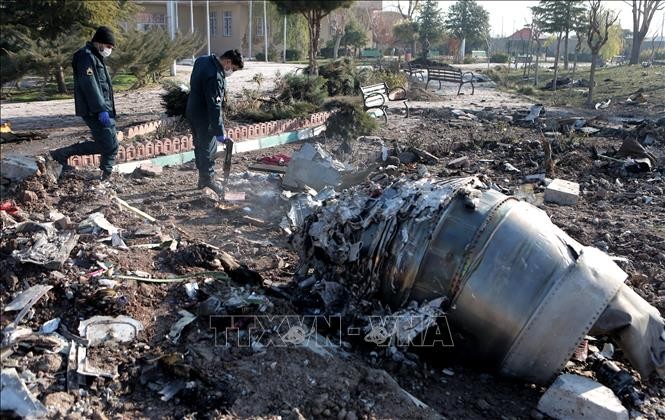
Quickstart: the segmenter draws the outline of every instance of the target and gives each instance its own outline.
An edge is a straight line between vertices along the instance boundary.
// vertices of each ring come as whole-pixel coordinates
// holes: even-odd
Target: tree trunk
[[[416,52],[417,42],[415,38],[412,42],[412,55],[411,53],[412,59],[414,59],[416,58]]]
[[[565,34],[564,45],[564,69],[568,71],[569,65],[568,54],[569,34],[567,30]]]
[[[537,88],[538,83],[538,79],[539,61],[540,45],[540,41],[537,41],[537,47],[535,64],[534,73],[534,86],[536,86]]]
[[[57,83],[58,93],[67,93],[67,89],[66,87],[64,74],[64,70],[62,66],[58,66],[58,67],[55,73],[55,78]]]
[[[589,81],[589,86],[588,95],[586,103],[587,107],[593,107],[593,97],[595,73],[596,69],[596,64],[598,53],[592,53],[592,61],[590,70]]]
[[[643,41],[645,36],[641,35],[637,32],[634,32],[633,37],[632,47],[631,51],[630,64],[639,64],[639,59],[641,47]]]
[[[320,17],[315,20],[314,25],[313,32],[314,30],[312,45],[313,53],[314,72],[311,74],[318,75],[318,64],[316,60],[316,56],[318,52],[318,48],[320,33],[320,29],[321,19]]]
[[[336,36],[334,48],[333,53],[334,59],[337,59],[342,37],[342,34],[337,34]]]
[[[560,54],[561,34],[559,34],[557,42],[556,54],[554,64],[554,76],[553,87],[553,91],[556,91],[557,87],[558,69],[559,58]]]

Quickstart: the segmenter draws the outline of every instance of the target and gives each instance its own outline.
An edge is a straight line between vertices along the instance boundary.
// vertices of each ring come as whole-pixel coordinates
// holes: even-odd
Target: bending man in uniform
[[[74,54],[72,63],[74,75],[75,112],[77,116],[81,116],[91,131],[93,141],[82,142],[49,152],[52,158],[63,165],[63,170],[72,169],[66,162],[72,155],[81,155],[100,154],[100,168],[102,172],[102,181],[110,178],[118,147],[115,126],[115,118],[116,114],[113,93],[111,78],[107,70],[104,59],[110,55],[115,45],[115,41],[112,31],[108,28],[103,26],[98,28],[91,41]]]
[[[208,187],[219,194],[223,194],[223,186],[214,179],[215,169],[215,157],[218,142],[223,143],[227,141],[224,130],[222,106],[223,105],[226,80],[233,72],[243,68],[244,64],[241,53],[237,50],[230,50],[218,57],[214,55],[198,57],[195,62],[190,80],[190,90],[186,110],[186,116],[192,131],[196,166],[199,172],[198,189]]]

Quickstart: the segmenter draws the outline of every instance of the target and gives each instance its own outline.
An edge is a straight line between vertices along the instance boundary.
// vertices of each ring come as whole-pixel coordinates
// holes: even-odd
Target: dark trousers
[[[111,119],[111,124],[108,128],[103,126],[97,117],[83,117],[83,119],[90,129],[92,135],[93,141],[82,142],[56,150],[53,154],[64,160],[75,155],[83,155],[100,154],[100,169],[104,172],[111,173],[119,146],[116,135],[115,119]]]
[[[214,178],[215,168],[215,156],[217,152],[217,142],[215,137],[208,134],[208,123],[197,123],[196,121],[188,120],[192,131],[196,166],[199,173],[199,178],[205,180]]]

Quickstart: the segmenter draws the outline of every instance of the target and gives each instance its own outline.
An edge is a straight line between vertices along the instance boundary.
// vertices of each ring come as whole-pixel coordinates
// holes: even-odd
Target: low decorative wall
[[[313,113],[307,117],[272,121],[238,126],[227,129],[227,135],[237,142],[264,137],[305,128],[318,126],[324,124],[332,113],[329,112]],[[157,156],[181,153],[194,149],[192,134],[185,136],[177,136],[155,140],[144,140],[120,145],[116,158],[116,164],[135,160],[142,160]],[[129,139],[156,131],[158,127],[175,121],[172,116],[167,119],[146,123],[130,128],[126,132],[119,133],[118,138]],[[69,158],[68,163],[72,166],[83,167],[87,166],[98,167],[100,162],[100,155],[91,155],[81,156],[77,155]]]

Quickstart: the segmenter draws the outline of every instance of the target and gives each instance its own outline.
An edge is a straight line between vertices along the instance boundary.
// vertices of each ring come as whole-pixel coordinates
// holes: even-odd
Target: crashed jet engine
[[[660,313],[623,283],[627,276],[608,255],[594,248],[583,246],[553,224],[541,209],[488,188],[476,177],[441,180],[429,178],[413,180],[403,178],[381,186],[378,180],[347,190],[328,200],[305,221],[292,240],[300,255],[302,273],[312,268],[318,279],[339,282],[352,293],[381,299],[395,312],[413,301],[424,304],[443,297],[442,308],[453,331],[461,332],[466,337],[464,352],[495,367],[504,375],[518,377],[537,383],[546,383],[561,369],[587,333],[613,334],[634,366],[644,378],[655,370],[665,376],[665,340],[664,323]]]

